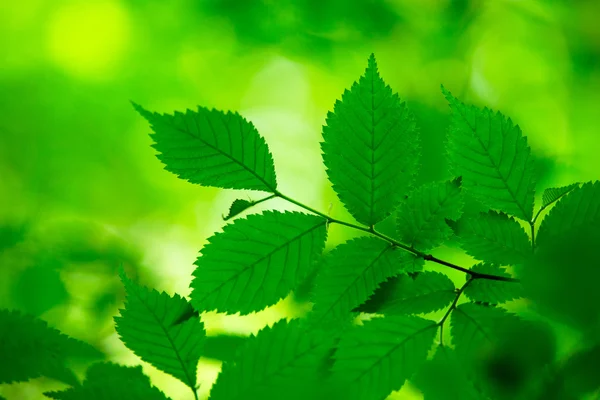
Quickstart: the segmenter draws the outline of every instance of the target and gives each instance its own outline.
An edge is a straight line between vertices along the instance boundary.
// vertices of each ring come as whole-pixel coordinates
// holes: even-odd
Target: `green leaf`
[[[5,383],[20,382],[44,376],[72,385],[77,385],[79,382],[71,370],[67,368],[68,362],[73,359],[83,359],[90,360],[104,357],[101,353],[88,344],[65,335],[53,328],[49,327],[45,321],[19,312],[0,308],[0,353],[2,357],[0,364],[0,384]]]
[[[475,400],[484,399],[483,395],[476,391],[472,383],[467,377],[455,354],[454,350],[445,346],[438,346],[433,359],[427,361],[416,374],[412,382],[423,394],[425,400]]]
[[[477,217],[461,218],[454,227],[462,247],[466,253],[479,260],[500,265],[516,265],[524,263],[531,253],[531,246],[529,238],[520,224],[515,220],[505,214],[491,211],[481,214]]]
[[[402,242],[422,251],[426,251],[438,246],[453,234],[445,219],[456,220],[461,217],[463,204],[462,203],[459,180],[429,184],[422,186],[411,193],[408,199],[401,204],[398,210],[397,221],[398,232]]]
[[[226,221],[238,215],[254,205],[255,203],[256,202],[249,201],[242,199],[236,199],[231,205],[228,213],[227,216],[223,217],[223,220]]]
[[[264,139],[259,134],[253,124],[237,113],[218,111],[200,107],[195,112],[187,109],[186,113],[162,114],[151,112],[134,103],[134,108],[151,124],[153,131],[154,148],[159,152],[158,158],[165,164],[165,169],[192,183],[208,186],[224,188],[256,190],[275,192],[277,184],[272,156]]]
[[[98,363],[91,366],[88,370],[83,385],[74,387],[63,391],[47,392],[43,394],[49,397],[58,400],[113,400],[117,399],[138,400],[169,400],[159,389],[151,385],[150,380],[147,376],[143,374],[141,366],[129,367],[119,365],[111,363]]]
[[[419,151],[419,141],[414,118],[407,107],[383,80],[379,75],[374,55],[370,56],[364,75],[347,90],[343,93],[341,101],[336,101],[333,112],[329,112],[323,131],[324,141],[321,145],[328,176],[340,199],[358,222],[371,226],[381,221],[391,214],[412,185],[417,170]]]
[[[412,275],[404,274],[392,277],[382,284],[369,300],[357,310],[361,311],[389,315],[418,314],[436,311],[449,305],[455,297],[455,287],[452,281],[445,275],[439,272],[427,271]]]
[[[527,221],[532,219],[534,200],[535,178],[535,170],[526,137],[522,135],[520,128],[499,112],[495,113],[487,108],[482,109],[464,104],[456,99],[449,91],[442,87],[442,91],[449,102],[452,110],[452,117],[447,146],[450,163],[454,170],[455,175],[463,177],[463,187],[471,192],[490,207]]]
[[[312,320],[320,325],[327,323],[336,323],[349,317],[352,310],[365,301],[375,290],[379,284],[391,276],[400,273],[403,267],[404,261],[409,259],[408,253],[394,248],[386,242],[374,237],[359,237],[338,246],[327,256],[316,279],[313,300],[314,304]]]
[[[407,275],[400,275],[399,284],[396,291],[396,296],[390,298],[381,308],[381,313],[388,315],[411,314],[417,314],[433,312],[448,306],[454,299],[456,295],[454,283],[445,275],[439,272],[428,271],[419,273],[413,278]]]
[[[451,327],[452,339],[456,352],[460,359],[468,362],[472,362],[482,356],[482,352],[488,347],[496,343],[499,335],[505,326],[516,318],[513,314],[509,314],[504,310],[500,308],[489,306],[485,306],[473,303],[463,303],[455,308],[452,312],[451,317]]]
[[[474,278],[464,290],[464,294],[473,301],[483,302],[493,304],[500,304],[523,296],[521,284],[516,282],[509,282],[485,279]],[[505,269],[496,265],[485,263],[479,263],[471,268],[471,270],[480,273],[491,275],[507,277],[511,277],[511,275],[505,271]]]
[[[202,254],[197,260],[192,285],[191,302],[197,310],[247,314],[274,304],[284,297],[306,277],[323,250],[326,237],[326,218],[295,212],[285,212],[267,211],[260,214],[254,214],[224,227],[223,232],[213,236],[202,250]]]
[[[287,322],[284,318],[270,327],[263,328],[256,336],[251,336],[239,350],[235,362],[226,362],[216,382],[211,390],[210,400],[260,399],[268,400],[316,398],[315,393],[319,388],[333,343],[331,339],[315,332],[307,332],[301,325],[302,321],[297,319]]]
[[[542,198],[542,204],[541,208],[542,210],[546,208],[553,203],[557,201],[564,196],[569,193],[574,189],[579,187],[579,183],[575,183],[570,185],[562,187],[556,188],[548,188],[544,190]]]
[[[428,352],[432,345],[438,326],[436,322],[412,316],[391,316],[383,318],[376,318],[365,322],[363,326],[356,326],[342,336],[334,356],[335,362],[332,368],[332,376],[333,388],[340,399],[362,400],[383,399],[393,391],[401,388],[405,381],[411,377],[426,360]]]
[[[115,317],[116,330],[124,344],[143,360],[151,364],[158,369],[173,376],[195,391],[196,385],[196,373],[197,365],[203,349],[205,334],[203,323],[197,318],[190,318],[194,312],[192,306],[183,298],[178,295],[170,296],[166,293],[148,289],[133,282],[121,270],[121,277],[127,292],[127,301],[124,309],[120,309],[121,317]],[[182,316],[188,317],[182,322]]]
[[[233,361],[240,347],[248,340],[247,336],[232,335],[226,334],[222,334],[214,336],[207,336],[205,339],[205,343],[203,357],[224,361]]]
[[[600,181],[588,182],[579,187],[575,188],[557,203],[543,220],[537,236],[536,245],[541,246],[550,241],[552,237],[556,237],[562,235],[566,232],[577,228],[586,224],[593,224],[600,221]]]

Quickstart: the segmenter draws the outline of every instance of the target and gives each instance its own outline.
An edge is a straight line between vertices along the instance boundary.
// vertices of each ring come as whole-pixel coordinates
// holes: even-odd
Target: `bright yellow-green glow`
[[[64,69],[69,73],[86,78],[103,78],[110,77],[111,73],[115,71],[127,48],[129,32],[129,23],[126,10],[119,3],[106,1],[107,2],[80,2],[71,4],[58,8],[48,21],[47,50],[49,58],[58,66]]]

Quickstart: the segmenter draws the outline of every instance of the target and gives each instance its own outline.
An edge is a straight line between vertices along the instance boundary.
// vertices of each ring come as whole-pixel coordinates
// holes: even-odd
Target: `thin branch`
[[[375,230],[374,227],[366,227],[333,218],[281,193],[277,191],[273,195],[279,197],[308,211],[327,219],[328,223],[334,223],[345,226],[371,234],[382,239],[395,246],[413,254],[420,258],[469,274],[474,279],[485,279],[509,282],[520,282],[519,279],[507,277],[492,275],[476,272],[437,258],[430,254],[424,253],[402,243],[386,235]]]
[[[443,332],[444,324],[450,314],[456,307],[458,301],[464,291],[470,283],[470,282],[476,278],[472,277],[466,281],[463,285],[457,292],[454,300],[442,318],[438,323],[440,327],[440,345],[443,345]]]

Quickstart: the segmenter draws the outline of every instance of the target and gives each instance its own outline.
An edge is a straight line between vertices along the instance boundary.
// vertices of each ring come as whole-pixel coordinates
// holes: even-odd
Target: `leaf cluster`
[[[370,400],[383,399],[410,381],[429,399],[543,399],[554,390],[566,399],[598,390],[598,383],[586,378],[578,387],[576,375],[594,362],[599,343],[593,339],[600,328],[597,294],[592,303],[585,298],[595,292],[599,269],[585,266],[573,274],[572,261],[587,265],[594,256],[592,249],[600,242],[600,182],[592,182],[545,189],[540,207],[535,211],[535,165],[522,130],[502,113],[465,104],[442,88],[452,112],[446,147],[453,179],[416,185],[415,178],[421,163],[418,123],[406,103],[382,80],[373,54],[363,75],[343,93],[327,116],[321,147],[329,181],[355,222],[337,220],[278,191],[274,161],[267,144],[252,123],[237,113],[202,108],[169,114],[154,113],[134,103],[135,109],[152,125],[154,146],[166,169],[191,183],[227,189],[241,189],[267,193],[257,200],[235,200],[224,220],[233,220],[210,238],[196,261],[189,300],[141,286],[119,271],[128,299],[114,322],[122,342],[145,362],[187,384],[197,399],[197,366],[201,356],[223,358],[223,367],[209,395],[213,400],[294,398]],[[65,363],[72,356],[96,357],[96,350],[29,317],[2,309],[0,313],[0,350],[9,357],[0,370],[0,383],[47,376],[73,385],[65,391],[46,393],[54,399],[165,398],[139,368],[100,362],[91,366],[81,384]],[[247,338],[226,342],[207,336],[201,314],[211,311],[245,315],[268,308],[303,287],[313,307],[306,317],[280,321]],[[507,311],[505,303],[525,297],[534,303],[536,311],[571,324],[592,339],[563,364],[557,363],[555,338],[548,324]],[[448,242],[455,242],[476,262],[468,268],[454,264],[428,253]],[[340,224],[363,234],[324,253],[330,224]],[[240,217],[257,204],[275,198],[283,199],[307,212],[271,211]],[[390,237],[375,229],[376,224],[392,219],[397,233]],[[482,212],[465,212],[465,204],[473,199],[481,204]],[[460,285],[447,274],[451,269],[466,274]],[[217,354],[218,343],[230,343],[236,348]],[[579,295],[565,288],[578,288]]]

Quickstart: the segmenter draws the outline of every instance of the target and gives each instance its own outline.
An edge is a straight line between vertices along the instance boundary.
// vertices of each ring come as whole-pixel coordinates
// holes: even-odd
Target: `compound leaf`
[[[63,391],[47,392],[43,395],[58,400],[112,400],[116,399],[139,400],[169,400],[159,389],[151,385],[150,380],[147,376],[143,374],[141,366],[129,367],[119,365],[111,363],[98,363],[93,365],[88,369],[85,380],[83,384]]]
[[[542,204],[541,208],[542,210],[546,208],[576,188],[579,187],[579,183],[575,183],[573,184],[556,188],[548,188],[544,190],[542,197]]]
[[[414,274],[402,274],[391,278],[384,282],[367,302],[357,309],[360,311],[389,315],[416,314],[433,312],[449,305],[455,297],[455,287],[452,281],[445,275],[439,272],[427,271]]]
[[[451,236],[452,232],[445,219],[456,220],[461,217],[463,204],[462,203],[459,180],[423,185],[411,193],[408,198],[399,206],[397,217],[397,225],[399,236],[402,242],[422,251],[426,251],[438,246]]]
[[[443,92],[453,110],[447,145],[449,160],[457,176],[462,176],[463,187],[471,192],[491,208],[497,209],[529,222],[532,218],[534,201],[535,171],[526,137],[522,135],[520,128],[499,112],[495,113],[487,108],[482,109],[464,104],[456,99],[449,91],[442,87]]]
[[[66,367],[71,359],[95,359],[103,357],[101,353],[88,344],[65,335],[53,328],[49,327],[45,321],[19,312],[0,308],[0,353],[2,357],[0,364],[0,384],[5,383],[20,382],[44,376],[72,385],[80,384],[72,371]]]
[[[445,346],[439,345],[433,358],[425,363],[417,373],[411,382],[420,389],[426,400],[478,400],[484,398],[474,387],[472,382],[468,379],[462,367],[457,358],[454,350]]]
[[[203,323],[197,318],[189,317],[182,321],[182,317],[193,316],[194,311],[191,305],[183,298],[178,295],[170,296],[166,293],[148,289],[133,282],[121,270],[121,277],[127,292],[127,301],[124,309],[120,309],[121,317],[114,317],[116,324],[116,330],[124,344],[143,360],[178,379],[195,391],[196,385],[196,375],[197,365],[203,349],[205,334]]]
[[[329,322],[338,322],[350,316],[351,311],[366,300],[375,290],[379,284],[391,276],[401,272],[405,261],[409,260],[410,255],[394,248],[386,242],[374,237],[359,237],[338,246],[327,256],[316,279],[313,299],[314,305],[312,319],[320,325]]]
[[[464,290],[464,294],[471,300],[493,304],[498,304],[522,297],[522,287],[520,283],[485,279],[478,278],[471,281]],[[491,275],[507,277],[512,277],[501,267],[496,265],[485,263],[479,263],[471,268],[471,270],[480,273]]]
[[[364,75],[347,90],[335,104],[334,111],[328,113],[326,124],[323,128],[323,141],[322,145],[323,157],[329,179],[341,200],[357,221],[366,225],[371,226],[381,221],[391,214],[409,190],[417,170],[419,150],[418,138],[414,118],[407,107],[383,80],[378,73],[375,57],[371,55]]]
[[[271,400],[288,399],[302,399],[315,398],[314,393],[320,386],[319,381],[323,376],[333,343],[331,339],[315,332],[307,332],[298,319],[288,322],[284,319],[248,338],[239,350],[235,362],[226,362],[216,382],[211,388],[210,400],[260,399]]]
[[[208,186],[224,188],[256,190],[274,192],[277,186],[273,160],[265,140],[260,135],[253,124],[237,113],[227,112],[198,107],[197,111],[176,112],[172,115],[151,112],[134,103],[134,107],[151,125],[154,132],[151,136],[154,141],[153,147],[159,152],[158,158],[165,164],[165,169],[192,183]]]
[[[413,316],[391,316],[383,318],[376,318],[365,322],[363,326],[356,326],[346,332],[341,338],[334,356],[335,362],[332,368],[332,380],[334,390],[339,394],[339,398],[358,400],[383,399],[392,391],[400,389],[406,380],[410,378],[426,360],[428,352],[432,345],[438,326],[435,322]]]
[[[515,220],[505,214],[492,211],[482,213],[477,217],[461,218],[454,226],[455,232],[464,251],[476,259],[499,265],[515,265],[524,263],[531,253],[531,245],[528,237],[521,225]]]
[[[209,242],[202,250],[202,254],[197,260],[192,285],[191,301],[195,309],[202,311],[216,310],[220,312],[248,314],[274,304],[284,297],[310,273],[314,263],[323,250],[326,237],[326,218],[295,212],[287,212],[267,211],[260,214],[254,214],[224,227],[223,232],[209,238]]]
[[[584,225],[598,223],[600,220],[600,181],[588,182],[579,187],[574,188],[570,193],[561,198],[544,219],[541,225],[537,236],[536,245],[543,245],[554,237],[562,235],[566,232]]]

